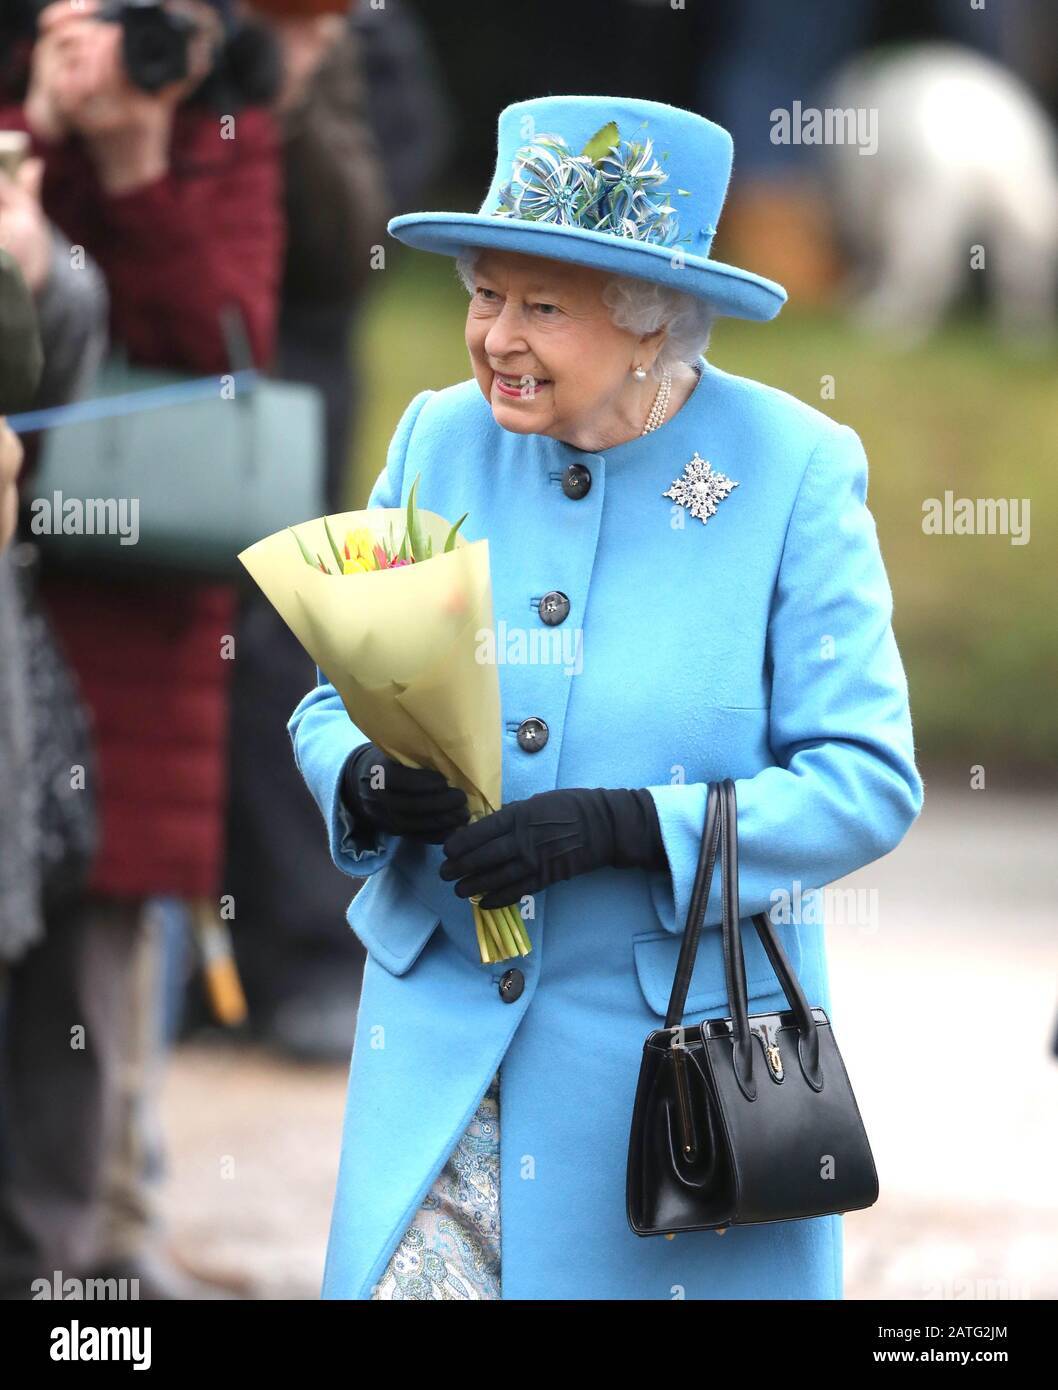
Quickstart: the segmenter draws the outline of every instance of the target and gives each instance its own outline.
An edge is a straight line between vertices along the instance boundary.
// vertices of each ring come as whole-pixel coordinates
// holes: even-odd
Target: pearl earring
[[[647,374],[645,369],[637,366],[634,370],[634,375],[637,380],[644,380]]]

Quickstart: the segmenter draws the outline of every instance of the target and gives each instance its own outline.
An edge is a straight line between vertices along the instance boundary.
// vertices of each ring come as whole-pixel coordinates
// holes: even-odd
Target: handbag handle
[[[665,1020],[665,1029],[671,1029],[682,1021],[706,906],[711,888],[720,833],[719,798],[718,784],[709,782],[704,827],[690,902],[674,979]]]
[[[726,986],[734,1033],[733,1062],[739,1085],[751,1099],[755,1092],[752,1076],[752,1043],[748,1019],[748,995],[740,925],[737,838],[737,810],[735,788],[732,778],[709,784],[704,830],[692,896],[665,1023],[667,1030],[681,1023],[719,847],[722,897],[722,940]],[[817,1031],[811,1009],[766,911],[752,916],[753,923],[799,1028],[799,1058],[806,1078],[817,1090],[822,1086]]]

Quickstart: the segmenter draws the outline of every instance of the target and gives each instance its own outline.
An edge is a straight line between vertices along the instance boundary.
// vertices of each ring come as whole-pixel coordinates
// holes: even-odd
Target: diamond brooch
[[[713,470],[711,464],[695,450],[692,460],[685,465],[683,476],[675,481],[662,495],[687,508],[692,516],[696,517],[706,524],[709,518],[716,513],[718,503],[730,494],[739,484],[722,473]]]

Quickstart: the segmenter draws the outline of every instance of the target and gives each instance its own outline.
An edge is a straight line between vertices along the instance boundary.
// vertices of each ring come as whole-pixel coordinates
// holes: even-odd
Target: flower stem
[[[475,899],[470,898],[472,907],[481,961],[489,964],[528,954],[532,949],[521,913],[512,905],[483,910]],[[470,820],[475,821],[492,812],[490,807],[471,814]]]
[[[520,955],[527,955],[532,949],[521,913],[512,905],[507,905],[502,910],[507,916]]]
[[[479,953],[483,963],[488,963],[489,951],[481,915],[475,906],[473,913],[476,935],[479,948]]]

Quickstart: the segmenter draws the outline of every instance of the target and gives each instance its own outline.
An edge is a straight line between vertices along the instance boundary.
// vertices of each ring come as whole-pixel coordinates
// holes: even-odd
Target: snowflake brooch
[[[671,498],[680,505],[687,507],[691,515],[700,519],[706,525],[709,518],[716,513],[718,502],[726,497],[739,484],[720,472],[714,472],[709,461],[703,460],[696,449],[691,461],[685,465],[683,477],[674,481],[670,489],[664,492],[662,496]]]

